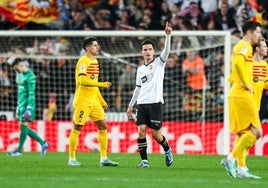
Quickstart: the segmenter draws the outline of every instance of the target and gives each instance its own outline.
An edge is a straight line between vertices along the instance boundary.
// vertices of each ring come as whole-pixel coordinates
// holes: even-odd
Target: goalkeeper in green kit
[[[24,143],[25,143],[27,136],[29,136],[39,142],[41,146],[41,156],[44,156],[49,146],[49,142],[45,141],[37,135],[37,133],[30,128],[29,125],[33,120],[34,122],[35,114],[35,109],[36,105],[35,98],[36,78],[33,72],[25,65],[24,60],[20,59],[21,58],[16,58],[12,64],[13,68],[19,73],[17,78],[18,88],[18,100],[16,114],[18,119],[20,123],[20,131],[21,129],[19,143],[18,149],[14,151],[7,154],[9,156],[21,156]]]

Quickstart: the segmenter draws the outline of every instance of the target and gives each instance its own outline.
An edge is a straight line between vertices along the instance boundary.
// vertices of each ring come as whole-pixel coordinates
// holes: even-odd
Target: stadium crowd
[[[268,39],[268,1],[264,0],[150,0],[123,0],[119,1],[105,0],[99,1],[93,6],[86,6],[78,0],[65,1],[65,17],[45,24],[30,22],[22,27],[12,22],[4,15],[0,13],[0,30],[72,30],[76,31],[85,30],[164,30],[166,20],[171,24],[172,30],[224,30],[232,32],[233,36],[238,38],[242,37],[241,25],[248,19],[259,21],[263,26],[264,37]],[[37,75],[37,119],[44,119],[44,108],[48,113],[58,107],[52,119],[70,119],[71,109],[71,103],[74,87],[74,81],[73,74],[76,60],[67,59],[63,56],[67,54],[77,55],[81,53],[81,46],[75,46],[80,42],[72,42],[78,39],[60,37],[54,38],[47,38],[41,41],[35,38],[17,38],[11,37],[7,39],[0,39],[0,54],[8,54],[8,57],[0,55],[0,111],[9,110],[13,111],[16,107],[14,103],[16,96],[16,76],[9,66],[17,55],[39,55],[38,59],[24,59]],[[169,120],[177,120],[184,116],[179,113],[189,114],[189,118],[196,117],[196,113],[201,113],[202,109],[195,106],[185,105],[188,97],[192,94],[192,90],[183,90],[184,87],[189,88],[187,81],[187,72],[183,63],[188,58],[186,53],[181,53],[182,48],[198,47],[211,44],[210,39],[202,40],[192,37],[173,37],[172,42],[175,53],[171,55],[168,61],[164,92],[166,102],[165,111],[165,116]],[[133,84],[133,67],[126,66],[122,69],[117,64],[102,63],[109,60],[100,60],[104,72],[103,77],[109,78],[114,85],[113,89],[104,94],[108,99],[110,111],[125,112],[132,92]],[[220,48],[212,52],[199,53],[198,61],[202,63],[210,91],[207,95],[213,102],[209,103],[214,112],[218,117],[218,121],[223,119],[223,103],[222,99],[223,91],[223,52]],[[111,54],[131,48],[128,42],[122,42],[125,46],[115,49],[107,45],[115,39],[99,39]],[[268,118],[268,103],[262,105],[261,115],[262,119]],[[200,103],[200,93],[196,93],[190,103]],[[141,63],[139,57],[132,60],[137,65]],[[47,55],[58,57],[54,59],[41,58]],[[157,40],[157,46],[161,46],[161,40]],[[139,45],[138,41],[130,44],[135,46]],[[179,75],[184,75],[184,79],[180,79]],[[268,98],[266,91],[263,98]],[[56,81],[59,77],[65,80]],[[198,53],[191,58],[196,59]],[[49,104],[56,102],[55,106]],[[33,44],[26,47],[25,44]],[[210,74],[215,71],[218,74]]]

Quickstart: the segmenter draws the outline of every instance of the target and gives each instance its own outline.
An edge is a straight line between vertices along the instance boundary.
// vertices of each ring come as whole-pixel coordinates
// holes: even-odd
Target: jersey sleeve
[[[140,88],[141,84],[141,80],[139,76],[140,68],[140,66],[137,70],[136,77],[136,86],[139,86]]]
[[[252,87],[251,83],[252,81],[250,75],[252,75],[252,72],[249,72],[250,70],[252,71],[252,50],[251,46],[242,46],[238,51],[238,53],[236,57],[234,59],[234,63],[233,61],[234,66],[231,67],[234,69],[236,69],[236,71],[240,80],[244,86],[250,86]]]
[[[27,101],[28,106],[33,107],[35,107],[35,96],[36,82],[36,78],[34,74],[32,72],[32,75],[31,73],[27,79],[28,93],[28,103]]]

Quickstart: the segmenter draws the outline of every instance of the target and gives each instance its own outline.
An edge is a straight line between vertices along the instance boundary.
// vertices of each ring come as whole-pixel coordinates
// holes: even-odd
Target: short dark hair
[[[12,68],[13,67],[23,61],[24,60],[20,58],[16,58],[16,60],[15,58],[12,64]]]
[[[259,39],[257,43],[253,45],[252,44],[253,52],[254,54],[256,52],[256,48],[261,46],[262,41],[263,42],[266,42],[264,38],[260,38],[262,39]]]
[[[140,45],[140,50],[142,50],[142,48],[144,45],[151,44],[153,47],[154,49],[154,45],[153,41],[149,40],[150,39],[145,39],[145,41],[144,39]]]
[[[262,29],[262,25],[258,22],[249,20],[250,21],[247,21],[243,24],[242,29],[243,33],[246,34],[246,32],[250,30],[251,31],[255,31],[257,27],[261,27]]]
[[[93,42],[93,41],[97,41],[97,39],[95,38],[88,38],[83,41],[83,46],[82,46],[85,51],[87,49],[85,48]]]

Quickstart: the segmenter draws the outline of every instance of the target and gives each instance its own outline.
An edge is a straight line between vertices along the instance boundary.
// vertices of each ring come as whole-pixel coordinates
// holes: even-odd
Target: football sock
[[[105,130],[98,130],[98,139],[100,150],[100,157],[103,158],[107,158],[107,154],[108,142],[108,138],[107,129]]]
[[[246,165],[246,160],[247,150],[245,150],[240,154],[239,155],[237,158],[237,165],[240,167],[245,167]],[[235,145],[237,145],[241,137],[242,136],[238,136],[238,134],[235,139]]]
[[[39,135],[34,131],[32,129],[28,128],[28,134],[29,136],[37,141],[42,145],[46,142],[44,140],[39,137],[41,136],[37,136]]]
[[[248,131],[244,133],[241,137],[238,142],[235,146],[232,152],[233,157],[237,159],[239,155],[241,155],[245,152],[255,144],[257,140],[255,135],[250,131]]]
[[[76,157],[76,153],[78,142],[79,137],[80,133],[80,131],[72,129],[72,130],[69,137],[69,158],[75,159]]]
[[[170,147],[169,146],[166,140],[165,136],[162,135],[163,139],[161,142],[158,142],[163,148],[165,152],[169,150]]]
[[[146,138],[140,139],[139,137],[138,139],[138,148],[140,155],[140,156],[142,160],[146,160],[148,159],[147,156],[147,142]]]
[[[25,124],[20,124],[20,128],[21,130],[20,134],[19,145],[17,149],[18,152],[22,152],[22,149],[27,137],[28,133],[28,126],[24,125]]]

